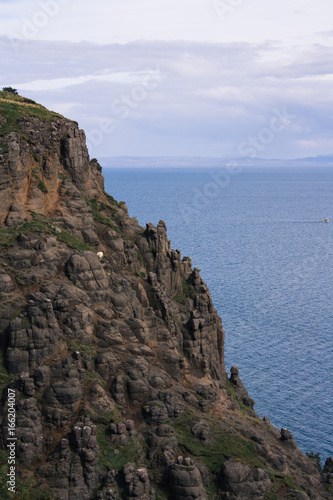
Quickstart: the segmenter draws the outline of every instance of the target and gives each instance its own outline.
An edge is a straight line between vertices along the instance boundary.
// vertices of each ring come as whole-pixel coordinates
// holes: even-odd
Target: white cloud
[[[34,80],[26,83],[15,83],[12,85],[20,90],[27,91],[25,90],[36,91],[59,90],[72,86],[81,85],[85,83],[94,81],[114,83],[134,84],[141,84],[147,76],[153,76],[157,79],[160,78],[159,72],[152,69],[145,71],[141,71],[137,73],[123,72],[117,72],[104,74],[90,75],[84,75],[75,77],[47,79]]]
[[[95,147],[94,155],[140,155],[149,154],[172,155],[235,155],[240,143],[255,135],[268,124],[274,109],[286,107],[296,118],[290,127],[266,147],[263,156],[272,157],[298,156],[303,152],[328,153],[331,142],[333,94],[332,79],[333,38],[331,28],[331,0],[319,0],[315,5],[303,0],[273,2],[269,0],[244,0],[221,20],[212,0],[100,0],[94,4],[87,0],[62,0],[56,15],[36,21],[45,1],[27,2],[13,0],[8,3],[0,2],[4,14],[0,20],[0,32],[11,36],[0,37],[3,85],[12,85],[30,97],[55,110],[67,114],[89,132],[100,129],[105,121],[112,123],[115,129],[112,133],[103,133],[101,142]],[[140,90],[150,70],[159,82],[152,90]],[[61,0],[47,0],[52,4]]]
[[[14,83],[14,87],[17,87],[21,91],[40,91],[57,90],[71,86],[81,84],[89,81],[92,78],[88,76],[80,76],[82,77],[62,78],[58,78],[47,80],[35,80],[25,83]]]

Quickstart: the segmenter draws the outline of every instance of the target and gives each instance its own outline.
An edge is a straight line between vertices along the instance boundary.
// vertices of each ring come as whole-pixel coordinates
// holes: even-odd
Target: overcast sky
[[[24,95],[76,121],[86,132],[91,156],[187,156],[291,158],[333,153],[333,0],[176,0],[37,0],[0,0],[0,21],[1,87],[11,85]]]

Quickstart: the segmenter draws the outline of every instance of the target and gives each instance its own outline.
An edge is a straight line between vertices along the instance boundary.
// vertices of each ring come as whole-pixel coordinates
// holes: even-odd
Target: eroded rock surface
[[[89,160],[83,131],[73,122],[17,97],[18,118],[14,125],[3,104],[4,93],[0,93],[0,298],[0,326],[3,361],[1,368],[2,408],[1,412],[2,450],[9,435],[8,409],[11,403],[8,388],[15,393],[18,481],[32,480],[30,494],[43,491],[56,500],[151,500],[162,497],[172,500],[300,498],[332,499],[332,462],[328,460],[321,477],[314,462],[299,451],[290,431],[274,429],[266,418],[262,421],[253,410],[254,402],[243,385],[237,367],[232,367],[229,380],[224,365],[224,332],[207,287],[189,259],[171,248],[164,221],[141,228],[128,214],[125,203],[119,203],[104,191],[103,177],[97,160]]]

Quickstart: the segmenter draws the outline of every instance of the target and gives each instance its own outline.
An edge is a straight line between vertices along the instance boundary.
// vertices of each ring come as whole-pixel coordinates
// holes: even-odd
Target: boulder
[[[229,494],[225,498],[232,498],[243,500],[255,499],[262,500],[267,497],[267,494],[271,491],[272,485],[271,481],[269,477],[268,471],[260,468],[255,468],[253,469],[249,466],[231,459],[224,462],[220,475],[220,480],[222,489],[224,492]]]
[[[169,479],[170,483],[170,488],[173,494],[173,498],[176,500],[207,500],[208,498],[207,494],[203,486],[201,474],[199,470],[195,465],[193,460],[187,457],[188,458],[179,457],[176,464],[172,466]]]

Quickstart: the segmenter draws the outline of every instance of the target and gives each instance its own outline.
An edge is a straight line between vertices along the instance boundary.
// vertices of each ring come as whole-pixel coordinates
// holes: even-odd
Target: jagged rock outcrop
[[[251,398],[249,397],[248,392],[242,383],[240,378],[239,377],[239,371],[237,367],[236,366],[232,366],[230,370],[230,381],[233,385],[235,387],[235,391],[239,399],[247,406],[251,408],[253,408],[255,401]]]
[[[155,497],[154,490],[150,491],[150,482],[147,469],[143,467],[137,468],[134,463],[129,463],[124,466],[123,474],[124,472],[125,488],[124,498],[127,500],[134,500],[138,499],[143,500],[152,500],[157,497]]]
[[[58,500],[173,499],[332,498],[332,463],[328,460],[321,477],[314,462],[300,452],[288,429],[279,431],[257,416],[253,409],[254,402],[241,382],[237,367],[232,367],[229,380],[224,365],[224,332],[207,287],[189,259],[171,248],[164,221],[142,228],[128,215],[125,203],[115,201],[105,190],[98,160],[89,160],[84,134],[75,123],[19,96],[10,98],[0,91],[0,333],[3,361],[0,368],[2,396],[1,425],[1,455],[6,466],[6,443],[10,430],[8,415],[10,389],[15,393],[17,466],[23,482],[29,475],[31,492],[44,490],[49,497]]]
[[[47,478],[50,490],[54,500],[81,499],[87,500],[93,496],[99,484],[99,475],[98,468],[99,448],[96,437],[96,426],[92,424],[87,417],[84,422],[80,421],[75,424],[69,434],[62,438],[55,451],[51,454],[46,463],[40,466],[37,471],[37,475]]]
[[[333,494],[333,458],[329,457],[326,461],[322,473],[322,480],[326,487],[329,492]]]
[[[208,498],[207,494],[203,486],[202,481],[201,473],[195,465],[193,460],[189,457],[184,458],[180,456],[175,464],[172,466],[170,474],[170,484],[174,500],[207,500]]]
[[[238,499],[247,500],[252,498],[254,499],[263,500],[268,493],[270,493],[272,486],[268,471],[260,468],[252,469],[248,466],[232,460],[228,460],[223,465],[220,478],[222,487],[222,489],[226,491],[222,498],[229,499]]]

